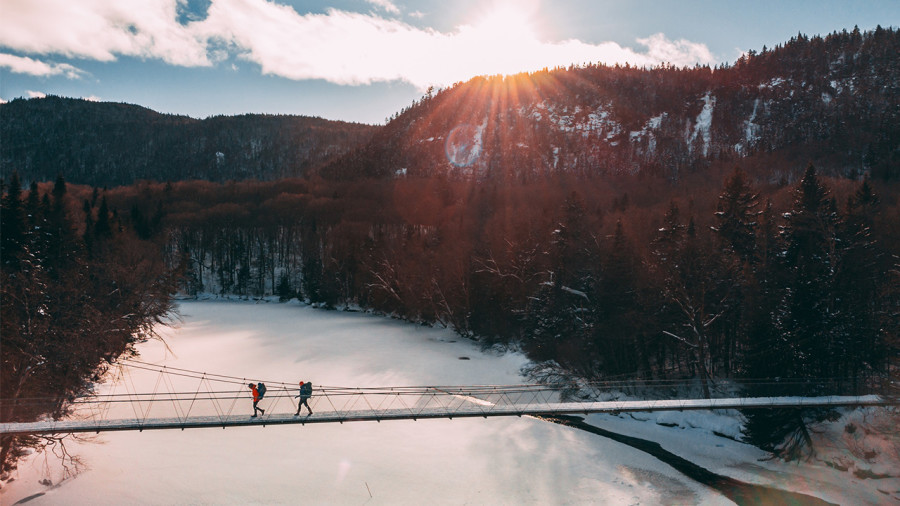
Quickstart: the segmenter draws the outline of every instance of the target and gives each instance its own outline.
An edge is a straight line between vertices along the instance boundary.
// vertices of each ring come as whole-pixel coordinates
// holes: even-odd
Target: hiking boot
[[[261,408],[259,408],[259,411],[262,412],[260,413],[264,415],[265,414],[265,410]]]
[[[250,418],[255,418],[258,416],[255,414],[250,416],[252,417]]]

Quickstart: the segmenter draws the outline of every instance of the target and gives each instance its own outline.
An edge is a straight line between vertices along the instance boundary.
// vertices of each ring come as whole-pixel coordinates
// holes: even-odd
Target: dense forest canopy
[[[378,127],[302,116],[252,114],[230,117],[218,116],[200,120],[184,116],[161,114],[136,105],[96,102],[50,96],[39,99],[19,99],[0,105],[0,172],[6,178],[15,170],[26,181],[51,181],[62,172],[70,183],[89,184],[100,187],[127,184],[143,179],[163,181],[194,179],[217,181],[252,179],[268,180],[299,176],[369,139]]]
[[[509,77],[482,77],[428,94],[379,129],[343,130],[360,144],[301,177],[285,159],[269,160],[275,171],[186,181],[196,168],[176,150],[160,162],[160,177],[109,188],[43,183],[22,192],[17,173],[5,184],[3,202],[3,399],[25,394],[5,391],[61,346],[92,339],[83,331],[136,304],[141,316],[103,343],[89,342],[76,367],[52,395],[58,402],[34,412],[2,413],[3,420],[64,413],[68,396],[85,390],[96,371],[125,351],[168,311],[175,272],[180,293],[298,298],[329,308],[360,307],[427,324],[445,325],[486,345],[501,343],[522,349],[538,364],[534,374],[563,374],[594,381],[616,378],[693,379],[701,396],[757,378],[795,378],[804,394],[857,393],[883,387],[896,377],[900,347],[900,166],[898,50],[900,31],[880,29],[810,38],[800,35],[779,48],[749,53],[733,66],[640,69],[586,65]],[[805,424],[828,413],[748,412],[748,435],[760,445],[793,457],[802,446]],[[120,164],[115,157],[71,169],[80,154],[54,153],[59,172]],[[6,153],[26,153],[25,140],[16,136],[2,147],[4,175],[23,161]],[[118,301],[110,282],[149,299]],[[253,125],[259,118],[219,118],[206,124]],[[62,294],[87,298],[83,315]],[[52,101],[2,105],[4,118],[12,106],[52,105]],[[161,122],[193,124],[193,120],[169,116]],[[148,276],[109,280],[110,273]],[[88,143],[80,153],[101,153]],[[768,395],[762,387],[741,394]],[[85,116],[95,105],[78,103]]]

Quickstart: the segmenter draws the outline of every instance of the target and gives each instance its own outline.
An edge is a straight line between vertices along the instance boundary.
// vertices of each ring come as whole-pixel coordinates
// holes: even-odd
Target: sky
[[[628,63],[641,66],[733,63],[743,52],[780,45],[799,33],[825,35],[834,31],[900,26],[900,0],[759,0],[755,2],[724,0],[337,0],[326,2],[299,0],[0,0],[0,101],[52,95],[137,104],[161,112],[200,117],[249,113],[296,114],[378,125],[425,94],[429,87],[442,88],[478,75],[506,74],[587,63]]]

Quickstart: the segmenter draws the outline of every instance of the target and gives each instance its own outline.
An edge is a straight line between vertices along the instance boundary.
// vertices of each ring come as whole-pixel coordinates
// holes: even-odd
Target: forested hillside
[[[883,179],[900,179],[900,59],[900,31],[880,28],[872,32],[844,31],[822,38],[799,35],[777,48],[749,52],[731,66],[683,68],[664,66],[651,69],[590,64],[511,76],[480,77],[428,95],[378,132],[366,148],[350,154],[321,172],[328,177],[353,178],[362,173],[369,176],[442,173],[450,177],[504,178],[513,181],[528,181],[558,172],[582,176],[641,173],[677,181],[690,173],[705,173],[711,166],[741,163],[752,177],[771,182],[795,180],[811,160],[823,174],[859,178],[864,172]]]
[[[197,179],[216,181],[253,179],[270,180],[288,177],[297,177],[368,140],[377,127],[308,117],[281,115],[264,115],[220,116],[199,120],[184,116],[166,115],[135,105],[97,102],[56,97],[20,99],[0,105],[0,174],[7,179],[14,170],[26,181],[53,181],[60,173],[71,183],[107,186],[131,184],[139,180],[174,181]]]

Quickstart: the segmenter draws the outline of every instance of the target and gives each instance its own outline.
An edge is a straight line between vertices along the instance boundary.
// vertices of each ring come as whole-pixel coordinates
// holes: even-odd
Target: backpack
[[[310,383],[305,383],[301,388],[301,392],[300,392],[302,396],[307,397],[311,396],[312,390],[312,384]]]
[[[259,395],[259,399],[261,400],[265,394],[267,389],[266,388],[265,384],[261,382],[259,382],[257,386],[257,390]]]

